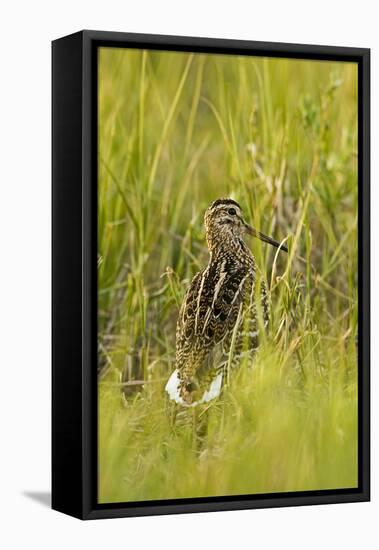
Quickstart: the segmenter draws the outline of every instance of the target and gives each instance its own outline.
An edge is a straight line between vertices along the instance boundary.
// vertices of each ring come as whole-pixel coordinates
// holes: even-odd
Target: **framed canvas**
[[[53,267],[52,508],[82,519],[364,501],[369,500],[369,429],[370,271],[369,267],[370,53],[367,49],[87,31],[83,31],[52,42],[53,147]]]

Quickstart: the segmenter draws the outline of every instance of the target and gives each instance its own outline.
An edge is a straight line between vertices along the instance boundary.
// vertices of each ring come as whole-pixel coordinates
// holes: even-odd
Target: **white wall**
[[[0,193],[0,310],[1,314],[0,341],[0,423],[0,494],[1,520],[0,539],[8,539],[3,548],[92,548],[183,548],[217,546],[221,548],[334,548],[378,548],[378,476],[373,472],[373,503],[121,520],[98,521],[85,524],[52,511],[24,493],[37,492],[46,500],[50,479],[50,40],[83,28],[167,34],[176,34],[275,41],[372,47],[372,152],[378,151],[378,120],[377,103],[379,74],[377,17],[373,0],[335,2],[322,0],[310,3],[303,0],[259,1],[192,0],[188,2],[163,0],[51,1],[5,2],[1,9],[0,88],[0,130],[1,134]],[[375,184],[378,174],[378,154],[372,160],[373,213],[378,205],[378,191]],[[377,377],[373,371],[373,431],[377,426],[378,412]],[[373,338],[379,325],[378,290],[373,289]],[[378,438],[374,432],[374,466],[378,472]],[[373,282],[379,277],[374,241]],[[378,218],[373,216],[373,241],[378,233]],[[373,350],[376,358],[378,348],[374,341]]]

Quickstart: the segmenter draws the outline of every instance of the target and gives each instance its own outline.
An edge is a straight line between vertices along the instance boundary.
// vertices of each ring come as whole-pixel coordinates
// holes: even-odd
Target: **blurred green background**
[[[101,48],[99,58],[98,307],[99,389],[99,502],[127,501],[357,487],[357,64]],[[240,202],[247,222],[278,240],[288,237],[289,255],[279,254],[258,241],[248,241],[271,290],[272,318],[267,336],[252,365],[242,364],[219,399],[209,406],[208,436],[201,450],[194,448],[191,427],[173,428],[164,386],[174,367],[176,318],[182,298],[192,276],[208,262],[203,226],[203,213],[212,200],[229,196]]]

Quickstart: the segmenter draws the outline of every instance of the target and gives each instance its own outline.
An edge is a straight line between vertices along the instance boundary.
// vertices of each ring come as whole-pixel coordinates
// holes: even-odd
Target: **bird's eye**
[[[236,215],[236,210],[234,208],[230,208],[228,211],[228,214],[232,215]]]

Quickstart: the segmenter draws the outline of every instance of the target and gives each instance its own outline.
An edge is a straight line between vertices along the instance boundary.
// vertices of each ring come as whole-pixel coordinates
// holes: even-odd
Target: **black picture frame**
[[[55,40],[52,44],[52,204],[53,221],[52,280],[52,508],[82,519],[89,519],[288,506],[366,501],[370,499],[370,163],[370,49],[170,36],[163,36],[86,30]],[[97,49],[103,45],[133,48],[279,57],[320,60],[353,61],[358,63],[359,143],[359,326],[358,340],[359,360],[359,407],[358,411],[359,433],[359,488],[261,495],[103,504],[97,504],[97,339],[96,335],[97,313],[96,244],[97,236]]]

